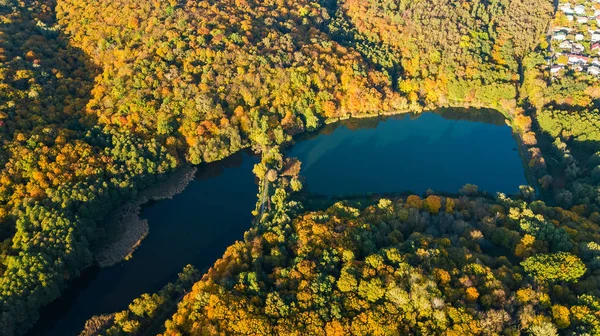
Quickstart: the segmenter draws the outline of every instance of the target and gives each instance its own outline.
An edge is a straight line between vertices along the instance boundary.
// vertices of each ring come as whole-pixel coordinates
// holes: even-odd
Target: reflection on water
[[[495,111],[483,110],[466,110],[446,109],[436,113],[425,113],[418,115],[403,115],[385,118],[349,120],[329,125],[321,132],[303,138],[288,151],[288,155],[299,158],[303,162],[302,175],[306,178],[305,187],[309,192],[331,196],[373,192],[377,193],[410,191],[421,194],[430,188],[440,192],[456,192],[466,183],[477,184],[482,191],[516,193],[520,185],[526,184],[525,174],[511,130],[505,123],[503,115]],[[360,127],[365,122],[369,127]]]

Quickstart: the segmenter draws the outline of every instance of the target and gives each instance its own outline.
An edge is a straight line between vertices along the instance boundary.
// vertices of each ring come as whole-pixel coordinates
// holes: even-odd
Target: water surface
[[[202,271],[212,265],[234,241],[243,239],[243,233],[250,227],[258,189],[252,169],[258,159],[245,153],[239,153],[221,162],[200,166],[194,179],[182,193],[170,199],[149,203],[143,207],[141,217],[149,220],[150,231],[131,259],[114,266],[102,269],[96,268],[88,269],[63,297],[42,311],[41,320],[30,335],[43,334],[61,336],[76,335],[82,330],[86,320],[94,315],[121,311],[127,308],[128,304],[143,293],[156,292],[169,282],[175,280],[185,265],[192,264]]]
[[[501,192],[513,194],[519,190],[519,186],[527,184],[524,170],[511,129],[504,122],[504,118],[499,112],[489,111],[485,113],[478,110],[470,114],[454,109],[436,113],[424,113],[420,115],[401,115],[384,119],[352,120],[330,125],[314,135],[301,139],[287,154],[299,158],[302,163],[302,176],[306,178],[305,189],[310,192],[331,196],[371,193],[402,192],[410,191],[421,194],[431,188],[438,192],[455,193],[467,183],[478,185],[480,190],[492,193]],[[471,116],[475,121],[463,120]]]

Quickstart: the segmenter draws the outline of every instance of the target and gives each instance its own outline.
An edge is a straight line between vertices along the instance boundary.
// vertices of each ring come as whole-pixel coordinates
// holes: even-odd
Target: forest
[[[525,57],[537,47],[543,37],[553,10],[552,2],[535,0],[517,1],[451,1],[445,0],[427,1],[423,0],[411,1],[399,0],[377,1],[342,0],[337,3],[334,19],[330,24],[330,33],[337,39],[361,52],[367,61],[391,76],[395,88],[412,103],[435,107],[447,105],[462,104],[510,109],[514,108],[519,86],[523,76],[522,71]]]
[[[319,325],[332,333],[378,333],[393,328],[406,333],[512,330],[544,335],[556,330],[575,333],[598,333],[598,298],[595,270],[598,256],[600,148],[598,148],[598,83],[578,76],[551,79],[543,61],[548,47],[545,36],[555,8],[550,0],[201,0],[131,1],[131,0],[0,0],[0,332],[4,335],[21,335],[37,321],[39,309],[59,297],[69,283],[95,261],[94,254],[111,235],[103,220],[113,209],[183,165],[218,161],[246,147],[264,154],[254,173],[282,184],[268,191],[276,210],[261,217],[245,241],[232,246],[180,304],[165,333],[319,333]],[[302,211],[302,203],[287,198],[301,187],[300,179],[277,176],[285,161],[271,149],[290,143],[296,134],[314,130],[328,121],[383,113],[417,112],[447,105],[494,108],[504,112],[527,152],[528,169],[536,177],[543,201],[533,201],[531,193],[524,193],[523,200],[486,199],[467,193],[458,199],[432,195],[378,201],[376,205],[364,206],[341,203],[319,211]],[[171,303],[182,291],[179,283],[154,296],[149,295],[119,315],[109,334],[135,333],[149,324],[158,303]],[[510,252],[511,258],[493,258],[495,247]],[[243,314],[245,321],[231,325],[230,314]],[[142,300],[152,301],[146,310],[140,308]]]
[[[549,206],[540,201],[531,202],[499,195],[497,199],[487,199],[468,193],[456,198],[431,195],[425,198],[415,195],[397,199],[366,199],[362,201],[341,201],[322,211],[303,211],[301,203],[291,200],[286,204],[287,223],[266,223],[244,242],[229,247],[224,255],[181,302],[177,311],[167,323],[164,335],[202,335],[231,334],[388,335],[392,330],[401,334],[489,335],[550,335],[565,334],[594,335],[600,332],[598,279],[598,224],[567,210]]]

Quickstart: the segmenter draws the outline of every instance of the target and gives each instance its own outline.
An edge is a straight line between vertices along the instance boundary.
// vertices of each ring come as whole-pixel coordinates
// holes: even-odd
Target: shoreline
[[[108,242],[101,247],[96,254],[95,259],[96,263],[102,268],[113,266],[130,258],[134,252],[141,244],[143,240],[149,233],[149,225],[147,220],[140,218],[141,210],[143,205],[151,201],[157,201],[167,199],[172,199],[174,196],[183,192],[188,185],[194,178],[197,168],[189,165],[185,165],[169,175],[165,179],[141,192],[136,199],[122,205],[112,214],[107,223],[107,228],[114,228],[113,233],[109,235]]]
[[[148,202],[169,199],[182,192],[193,179],[197,168],[188,164],[171,173],[166,179],[149,188],[142,191],[136,199],[122,205],[109,218],[107,226],[113,228],[107,242],[96,253],[95,260],[98,265],[103,268],[112,266],[129,259],[142,242],[149,232],[149,225],[147,220],[140,218],[142,206]],[[513,116],[511,112],[499,106],[486,106],[486,104],[474,104],[455,102],[438,106],[437,108],[460,108],[493,109],[504,115],[508,125],[512,129],[523,163],[527,158],[527,154],[523,147],[523,143],[520,135],[513,123]],[[344,117],[330,118],[323,120],[324,125],[333,123],[348,119],[363,119],[401,115],[411,113],[420,114],[427,108],[417,109],[409,108],[402,110],[396,110],[374,114],[362,114]],[[528,169],[525,169],[527,178],[530,178]]]

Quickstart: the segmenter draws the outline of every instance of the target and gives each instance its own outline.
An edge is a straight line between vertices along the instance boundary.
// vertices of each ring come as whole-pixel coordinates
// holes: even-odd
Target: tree
[[[552,313],[553,319],[557,327],[560,329],[568,328],[570,325],[570,312],[568,308],[564,306],[560,305],[553,305],[552,308]]]
[[[462,187],[459,191],[459,193],[463,195],[467,195],[471,196],[477,194],[478,192],[478,186],[471,184],[466,184],[466,185]]]
[[[478,290],[474,287],[470,287],[466,289],[466,297],[468,301],[475,301],[479,298],[479,294]]]
[[[441,198],[439,196],[431,195],[425,199],[424,204],[425,209],[429,211],[429,212],[433,214],[437,214],[442,206],[441,202]]]
[[[526,272],[540,282],[553,282],[558,281],[573,282],[577,282],[587,270],[585,264],[576,256],[570,253],[564,252],[560,252],[555,254],[538,254],[528,258],[524,261],[521,264]]]
[[[351,292],[356,290],[358,282],[354,275],[352,275],[351,270],[347,268],[343,268],[337,283],[338,288],[343,292]]]

